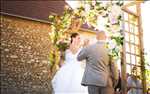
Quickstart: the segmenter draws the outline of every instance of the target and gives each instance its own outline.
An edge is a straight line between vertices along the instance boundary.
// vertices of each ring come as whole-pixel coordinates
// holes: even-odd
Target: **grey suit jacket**
[[[77,57],[78,60],[80,61],[86,59],[86,64],[85,71],[83,76],[82,83],[80,84],[87,86],[91,85],[100,86],[105,86],[109,85],[107,84],[112,85],[112,81],[110,79],[110,75],[109,60],[108,50],[105,46],[106,43],[101,41],[98,41],[98,42],[94,44],[82,49],[79,53]]]

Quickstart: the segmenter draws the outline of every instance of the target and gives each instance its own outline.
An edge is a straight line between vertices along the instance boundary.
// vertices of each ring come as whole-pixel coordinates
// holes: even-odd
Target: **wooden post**
[[[123,45],[121,53],[121,94],[127,94],[127,81],[126,78],[127,80],[126,73],[126,49],[125,51],[126,44],[125,43],[125,39],[123,41]],[[124,34],[123,32],[123,37],[125,38],[125,29],[124,25],[125,27],[125,22],[122,23],[123,30]],[[123,15],[125,14],[123,12],[122,15]],[[123,16],[123,20],[124,18],[124,16]]]
[[[138,21],[138,28],[140,40],[140,49],[141,47],[140,51],[141,63],[141,70],[142,80],[143,90],[143,94],[147,93],[146,92],[146,81],[145,70],[145,66],[144,53],[143,40],[143,36],[142,23],[141,13],[141,9],[140,4],[142,4],[137,2],[137,7]]]
[[[122,94],[127,94],[127,81],[126,78],[127,80],[126,73],[126,68],[125,55],[125,51],[121,52],[121,88]],[[123,48],[123,50],[124,50],[124,49]]]

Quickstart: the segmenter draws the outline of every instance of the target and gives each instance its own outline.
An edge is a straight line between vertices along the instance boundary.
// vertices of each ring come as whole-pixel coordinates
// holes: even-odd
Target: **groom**
[[[85,73],[84,73],[81,85],[88,86],[88,90],[89,94],[114,94],[114,89],[113,84],[116,84],[114,83],[113,82],[113,78],[117,78],[118,77],[112,77],[114,76],[112,72],[114,72],[114,67],[113,67],[109,65],[113,64],[110,60],[108,53],[108,49],[106,47],[106,37],[105,32],[101,31],[102,32],[97,32],[96,36],[97,42],[94,44],[86,47],[81,50],[77,57],[78,60],[80,61],[85,59],[86,61]],[[117,73],[115,73],[115,76],[116,76]]]

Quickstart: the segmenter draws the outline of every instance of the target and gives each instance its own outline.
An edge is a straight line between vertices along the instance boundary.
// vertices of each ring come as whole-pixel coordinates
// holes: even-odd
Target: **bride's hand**
[[[75,54],[77,52],[78,48],[76,44],[77,43],[74,43],[70,44],[70,50],[73,51],[71,52]]]
[[[80,45],[82,44],[78,41],[76,40],[75,39],[72,43],[73,48],[77,49],[81,47]]]
[[[71,43],[71,47],[74,48],[75,48],[76,44],[77,44],[76,41],[74,41]]]

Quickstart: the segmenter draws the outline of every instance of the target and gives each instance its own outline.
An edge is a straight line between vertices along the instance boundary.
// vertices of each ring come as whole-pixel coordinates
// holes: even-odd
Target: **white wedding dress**
[[[54,90],[54,94],[88,94],[88,92],[87,87],[81,85],[81,83],[84,71],[84,63],[82,62],[77,61],[77,56],[79,52],[79,51],[75,54],[71,54],[73,53],[69,50],[66,50],[65,59],[65,64],[58,70],[56,74],[52,80],[52,85]]]

